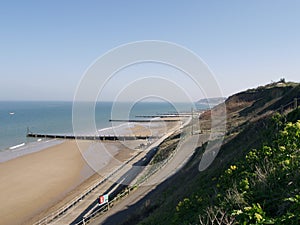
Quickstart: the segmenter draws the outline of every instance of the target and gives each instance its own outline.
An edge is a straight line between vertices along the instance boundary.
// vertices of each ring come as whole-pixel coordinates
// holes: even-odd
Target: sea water
[[[13,158],[22,154],[22,150],[26,150],[27,153],[37,151],[43,148],[60,143],[63,140],[52,140],[37,138],[27,138],[26,136],[27,132],[46,134],[73,134],[72,117],[72,102],[15,102],[0,102],[0,161],[10,157]],[[135,116],[150,115],[158,115],[164,113],[189,112],[194,104],[188,103],[184,103],[176,104],[176,108],[172,104],[165,102],[142,102],[134,104],[129,113],[121,110],[112,113],[113,107],[113,102],[100,102],[95,105],[95,118],[96,128],[99,130],[103,130],[112,126],[110,119],[142,119]],[[124,110],[129,103],[121,103],[121,105],[118,109],[122,108],[122,104],[124,104]],[[203,105],[201,109],[206,108]],[[115,118],[111,118],[113,114]],[[116,122],[112,125],[116,126]]]

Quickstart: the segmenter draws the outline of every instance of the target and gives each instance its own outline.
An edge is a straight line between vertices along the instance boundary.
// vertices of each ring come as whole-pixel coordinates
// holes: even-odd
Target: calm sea
[[[54,144],[60,141],[27,138],[26,135],[28,130],[34,133],[57,134],[73,134],[72,119],[72,102],[0,102],[0,152],[11,152],[30,147],[33,150],[42,146]],[[192,106],[186,103],[176,104],[177,110],[170,104],[166,102],[141,102],[134,105],[131,109],[129,117],[133,119],[138,115],[154,115],[162,113],[173,113],[177,111],[184,112],[190,111]],[[102,102],[95,105],[95,118],[97,130],[103,129],[112,125],[109,121],[111,118],[112,102]],[[115,119],[125,119],[121,109],[120,112],[114,112]],[[205,106],[201,106],[201,110],[205,108]],[[124,104],[124,108],[127,103],[119,103]]]

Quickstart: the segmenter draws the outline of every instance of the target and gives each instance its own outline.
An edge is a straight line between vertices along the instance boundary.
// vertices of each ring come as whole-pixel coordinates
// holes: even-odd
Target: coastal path
[[[200,146],[203,143],[208,140],[208,134],[198,134],[187,137],[182,144],[168,163],[160,169],[153,175],[148,178],[138,189],[132,192],[125,198],[106,212],[100,216],[94,219],[88,224],[94,225],[103,224],[107,225],[120,224],[126,217],[126,216],[137,210],[139,206],[135,204],[142,200],[145,196],[158,187],[160,183],[161,183],[173,175],[181,169],[187,162],[194,152],[196,147]]]
[[[93,209],[97,207],[97,201],[99,196],[105,193],[108,193],[113,196],[114,194],[119,192],[121,187],[122,189],[125,186],[120,183],[128,184],[135,179],[138,174],[142,171],[143,165],[148,163],[151,159],[155,152],[158,145],[162,143],[165,139],[172,135],[175,132],[180,128],[176,126],[156,141],[150,145],[147,149],[140,151],[126,162],[120,166],[114,169],[112,173],[105,176],[110,178],[107,179],[96,188],[87,196],[67,211],[62,215],[52,221],[50,224],[60,225],[64,224],[75,224],[83,219],[83,216]]]

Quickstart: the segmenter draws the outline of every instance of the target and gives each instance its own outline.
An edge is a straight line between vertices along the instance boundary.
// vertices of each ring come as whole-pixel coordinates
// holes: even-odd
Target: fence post
[[[281,105],[281,113],[282,115],[284,110],[283,109],[283,105]]]
[[[294,109],[297,109],[297,98],[294,98]]]

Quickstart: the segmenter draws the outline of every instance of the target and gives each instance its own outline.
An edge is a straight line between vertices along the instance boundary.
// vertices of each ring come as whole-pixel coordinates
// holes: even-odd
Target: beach
[[[23,156],[0,164],[0,215],[1,219],[0,224],[32,224],[28,221],[35,221],[34,216],[39,218],[46,215],[49,208],[53,206],[53,210],[66,203],[86,188],[96,180],[102,177],[92,169],[84,158],[81,151],[89,150],[87,149],[96,143],[89,141],[79,141],[80,150],[76,141],[65,141],[64,143],[51,147],[41,151]],[[103,165],[99,169],[110,171],[111,166],[117,166],[132,155],[132,151],[123,147],[117,143],[106,143],[104,160],[98,164]],[[115,163],[108,163],[114,158]],[[78,188],[81,184],[82,187]]]
[[[129,142],[118,142],[109,141],[101,143],[96,141],[83,141],[67,140],[62,143],[54,146],[49,147],[43,150],[26,155],[1,163],[0,164],[0,215],[1,219],[0,224],[31,224],[62,206],[77,196],[97,180],[102,179],[101,175],[109,173],[118,166],[138,152],[136,149],[143,141],[138,140]],[[130,128],[132,133],[141,135],[150,134],[149,129],[136,125]],[[156,127],[151,131],[156,133],[162,128]],[[89,161],[93,157],[96,167],[93,165],[93,161]],[[168,123],[168,128],[173,126]],[[97,146],[96,150],[92,147]],[[96,155],[94,151],[98,151]]]
[[[62,198],[70,191],[79,184],[81,172],[85,165],[85,163],[77,146],[75,141],[67,141],[63,143],[46,149],[42,151],[23,156],[0,164],[0,202],[1,200],[0,210],[1,224],[21,224],[28,220],[35,215],[41,212],[57,202]]]

